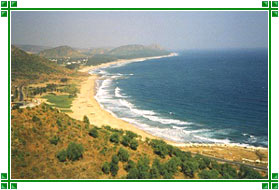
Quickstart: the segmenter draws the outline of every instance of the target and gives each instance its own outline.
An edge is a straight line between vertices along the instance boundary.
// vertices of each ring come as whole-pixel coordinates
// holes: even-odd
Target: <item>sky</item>
[[[145,45],[158,44],[167,49],[177,50],[186,49],[209,49],[232,48],[266,48],[268,45],[268,13],[265,11],[87,11],[63,11],[12,11],[12,44],[19,44],[40,45],[54,47],[63,45],[67,45],[77,48],[106,47],[115,47],[130,44],[140,44]]]

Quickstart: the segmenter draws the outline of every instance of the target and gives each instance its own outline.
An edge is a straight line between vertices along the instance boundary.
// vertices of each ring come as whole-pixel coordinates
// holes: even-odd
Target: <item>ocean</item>
[[[268,143],[268,49],[233,49],[231,50],[197,50],[179,51],[177,56],[168,57],[115,65],[91,71],[102,76],[97,82],[97,93],[95,97],[102,107],[117,117],[129,122],[142,129],[156,136],[177,142],[192,143],[229,143],[247,146],[256,146],[267,147]]]

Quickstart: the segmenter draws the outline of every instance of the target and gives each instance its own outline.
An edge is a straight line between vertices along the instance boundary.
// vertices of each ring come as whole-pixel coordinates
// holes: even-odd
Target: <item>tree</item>
[[[116,176],[117,174],[119,169],[118,164],[114,164],[116,163],[111,162],[110,167],[110,169],[112,176]]]
[[[168,152],[168,147],[166,143],[164,141],[155,139],[152,139],[150,143],[152,148],[153,148],[154,153],[158,155],[162,158],[166,158],[164,157],[168,154],[169,150]]]
[[[117,155],[113,155],[112,158],[112,159],[111,163],[118,164],[119,160],[119,157]]]
[[[127,179],[138,179],[138,173],[139,173],[137,168],[133,168],[129,170],[127,177]]]
[[[83,156],[83,152],[84,150],[82,145],[81,144],[77,144],[72,142],[70,142],[67,148],[67,157],[68,159],[73,161],[78,160]]]
[[[181,166],[181,170],[184,174],[184,175],[188,176],[192,178],[194,177],[194,173],[197,171],[198,167],[198,163],[195,161],[190,160],[188,161],[184,161]]]
[[[131,139],[132,139],[138,136],[136,133],[130,131],[126,131],[126,136],[130,138]]]
[[[239,173],[239,177],[242,179],[261,179],[263,178],[260,173],[259,173],[255,170],[246,166],[242,165],[241,165]]]
[[[133,161],[131,160],[130,159],[124,169],[128,172],[133,168],[136,168],[136,163]]]
[[[216,170],[215,169],[211,170],[205,170],[207,169],[203,170],[198,174],[201,179],[218,179],[219,177],[219,172]]]
[[[130,143],[130,148],[134,150],[137,150],[138,145],[138,141],[136,139],[132,139]]]
[[[110,170],[110,164],[107,162],[105,162],[102,167],[102,169],[103,173],[108,174],[109,174]]]
[[[65,162],[67,157],[67,153],[66,150],[62,149],[64,150],[62,150],[58,153],[57,154],[56,156],[60,162]]]
[[[128,151],[121,147],[119,150],[117,155],[118,155],[120,161],[125,162],[127,162],[129,158],[129,154]]]
[[[122,139],[121,144],[125,146],[129,146],[130,142],[131,142],[131,138],[125,135],[124,135]]]
[[[172,157],[171,159],[166,162],[165,167],[168,172],[171,176],[175,174],[177,171],[178,166],[182,163],[181,162],[180,159],[176,157]]]
[[[110,137],[110,141],[116,144],[120,143],[119,142],[119,135],[117,133],[113,133]]]
[[[60,137],[55,136],[49,140],[51,144],[57,145],[60,139],[58,138]]]
[[[90,123],[90,122],[87,116],[85,114],[83,118],[84,123],[85,123],[89,125]]]
[[[90,128],[89,135],[95,138],[99,137],[98,136],[98,132],[96,128],[92,128],[91,130]]]
[[[138,162],[137,164],[138,174],[138,179],[148,179],[150,177],[149,172],[150,166],[149,168],[149,163],[150,161],[148,157],[144,156],[145,157],[141,157]]]
[[[232,168],[232,166],[226,163],[226,164],[221,165],[221,169],[220,172],[224,179],[234,179],[238,177],[237,174],[237,172],[235,168]]]
[[[150,178],[153,179],[159,179],[160,177],[160,173],[158,168],[156,167],[152,167],[150,170]]]

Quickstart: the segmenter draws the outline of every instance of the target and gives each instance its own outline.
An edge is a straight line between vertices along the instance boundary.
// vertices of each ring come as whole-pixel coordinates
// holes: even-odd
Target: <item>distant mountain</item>
[[[40,53],[38,52],[45,50],[45,49],[49,49],[52,47],[45,46],[31,45],[19,44],[15,44],[15,46],[27,52],[28,53],[34,54],[36,53]]]
[[[105,54],[109,52],[112,48],[90,48],[86,49],[77,49],[79,52],[90,57],[98,54]]]
[[[134,45],[124,45],[126,46],[122,46],[115,48],[108,52],[109,55],[113,55],[123,59],[132,58],[146,57],[155,56],[165,55],[169,54],[169,52],[161,48],[162,47],[152,45],[152,46]]]
[[[49,79],[52,77],[49,75],[60,75],[65,74],[70,71],[64,67],[60,66],[55,63],[53,63],[46,59],[38,56],[37,55],[29,54],[13,45],[12,48],[11,61],[12,81],[15,82],[34,82],[44,78],[45,76],[45,79]]]
[[[74,49],[68,46],[60,46],[53,48],[44,50],[38,53],[40,54],[37,55],[47,58],[65,58],[69,57],[74,58],[80,58],[85,57],[87,56]]]
[[[87,64],[90,65],[97,65],[99,64],[117,60],[120,59],[129,59],[145,57],[149,57],[167,55],[171,53],[158,46],[158,45],[145,46],[141,45],[124,45],[126,46],[121,46],[113,49],[103,54],[99,54],[95,55],[90,58],[89,59]]]

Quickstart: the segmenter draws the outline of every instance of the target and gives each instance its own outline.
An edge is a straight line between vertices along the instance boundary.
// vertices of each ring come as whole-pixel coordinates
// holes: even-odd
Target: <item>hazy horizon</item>
[[[177,50],[188,49],[203,49],[266,48],[268,47],[268,25],[267,12],[255,11],[205,11],[120,11],[88,11],[82,12],[78,11],[74,12],[52,11],[38,11],[34,12],[28,11],[22,11],[18,12],[12,11],[12,44],[22,44],[54,47],[66,45],[75,48],[80,48],[117,47],[122,45],[135,44],[149,45],[152,44],[158,44],[167,49]]]

